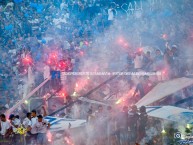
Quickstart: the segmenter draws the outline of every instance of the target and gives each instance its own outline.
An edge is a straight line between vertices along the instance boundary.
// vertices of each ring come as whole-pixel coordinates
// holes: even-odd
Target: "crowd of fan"
[[[99,22],[95,24],[90,21],[100,10],[100,1],[96,2],[92,2],[54,1],[8,1],[2,5],[0,10],[1,26],[0,30],[1,32],[0,44],[1,50],[1,90],[3,98],[10,98],[16,100],[23,97],[27,93],[23,92],[26,88],[22,88],[25,83],[23,80],[27,74],[27,81],[29,81],[31,86],[38,86],[45,77],[43,79],[43,73],[45,71],[40,68],[48,64],[50,68],[44,68],[48,71],[48,69],[55,70],[62,70],[69,71],[73,70],[77,72],[79,59],[84,51],[86,51],[93,36],[93,28],[91,31],[91,27],[97,28],[95,33],[100,33],[104,31],[104,27],[98,24]],[[72,67],[72,63],[76,63],[76,66]],[[91,8],[95,6],[96,12]],[[66,66],[62,66],[64,61]],[[5,101],[10,103],[10,99]],[[101,21],[107,18],[102,18]]]
[[[20,116],[18,115],[11,114],[8,119],[6,118],[5,114],[1,114],[0,117],[1,122],[0,123],[0,132],[1,144],[4,145],[12,144],[16,145],[27,144],[40,144],[44,145],[48,142],[47,135],[47,129],[51,128],[50,127],[50,123],[46,121],[46,120],[42,117],[46,115],[45,113],[45,111],[43,115],[38,115],[36,114],[36,110],[32,110],[31,112],[27,113],[25,118],[21,120]]]
[[[146,108],[143,106],[138,110],[135,105],[128,108],[127,106],[121,107],[113,107],[109,106],[105,107],[100,105],[97,108],[91,107],[87,113],[87,118],[86,131],[82,130],[82,132],[77,134],[69,133],[70,138],[72,139],[74,144],[85,144],[90,145],[88,144],[99,145],[136,145],[141,144],[145,145],[154,144],[159,145],[163,144],[162,127],[161,122],[159,119],[148,117],[146,112]]]
[[[1,47],[1,88],[2,96],[8,102],[21,98],[27,93],[23,90],[31,90],[22,87],[24,83],[23,78],[28,77],[27,81],[31,84],[29,88],[36,86],[46,77],[43,78],[44,66],[48,64],[50,68],[44,68],[47,70],[56,70],[75,71],[79,71],[79,63],[82,56],[88,54],[91,50],[90,46],[96,40],[92,39],[104,33],[113,22],[116,14],[118,20],[122,18],[117,13],[115,5],[109,2],[100,0],[98,1],[71,1],[63,0],[53,1],[49,0],[45,1],[16,1],[7,1],[2,5],[0,10],[1,24],[0,32],[1,31],[0,45]],[[135,47],[139,40],[143,46],[149,45],[152,47],[156,46],[156,56],[153,51],[144,53],[138,50],[129,54],[128,59],[128,64],[136,69],[142,69],[146,71],[164,71],[168,74],[169,78],[173,78],[177,76],[182,76],[186,72],[186,68],[181,68],[185,65],[179,65],[179,55],[181,55],[177,46],[173,45],[171,49],[167,43],[165,53],[163,45],[169,40],[172,44],[175,40],[179,44],[187,38],[190,38],[189,33],[192,24],[186,24],[187,28],[183,27],[184,22],[179,26],[174,22],[170,20],[171,16],[175,17],[176,21],[186,19],[185,15],[190,16],[186,13],[185,8],[191,9],[186,1],[180,8],[175,3],[171,6],[167,6],[164,2],[150,10],[151,9],[144,9],[142,22],[133,15],[129,16],[130,21],[126,21],[126,23],[121,29],[128,33],[132,31],[133,38],[137,38],[131,42]],[[184,15],[178,15],[179,9],[184,11]],[[169,22],[171,29],[164,26]],[[163,20],[166,19],[159,25],[155,25]],[[159,36],[164,33],[163,39]],[[156,37],[150,42],[151,37]],[[139,27],[139,23],[143,25],[143,27]],[[128,3],[130,1],[124,1],[124,2]],[[152,26],[148,28],[151,23]]]
[[[127,16],[115,9],[115,5],[109,4],[111,2],[104,0],[90,1],[50,0],[39,0],[29,1],[16,0],[8,1],[0,6],[0,17],[1,21],[0,34],[0,65],[0,73],[1,77],[0,84],[1,97],[6,98],[6,109],[13,105],[15,100],[19,100],[29,92],[33,88],[49,77],[51,71],[79,71],[81,59],[92,53],[92,44],[97,36],[103,35],[116,20],[122,22],[125,17],[129,18],[124,22],[124,26],[120,24],[117,28],[123,30],[128,38],[132,38],[131,47],[138,48],[128,53],[127,61],[129,70],[162,72],[163,76],[159,81],[184,76],[188,70],[180,58],[184,53],[179,49],[184,48],[183,44],[192,38],[191,34],[192,24],[187,20],[191,18],[192,9],[190,0],[181,3],[169,1],[168,3],[161,2],[159,6],[158,5],[152,8],[144,9],[141,17],[132,15]],[[129,81],[130,88],[136,88],[132,96],[138,96],[137,100],[141,98],[151,90],[156,83],[151,81],[148,76],[139,77],[139,82],[134,85],[130,79]],[[118,141],[124,144],[129,137],[124,133],[119,135]],[[143,51],[142,46],[151,46],[154,51]],[[138,139],[135,137],[130,137],[134,142]],[[132,132],[137,132],[137,127],[135,126]],[[128,132],[120,128],[119,132]],[[27,81],[28,87],[24,86],[26,79]],[[179,14],[179,11],[183,11],[183,14]],[[122,46],[125,47],[130,49],[130,46]],[[106,91],[103,87],[102,93]],[[99,119],[100,121],[100,113],[98,113]],[[102,142],[104,138],[98,140]],[[177,44],[171,46],[168,44]],[[125,81],[125,78],[119,80]],[[93,137],[97,137],[96,133]],[[101,91],[99,96],[102,96]],[[119,16],[123,14],[124,17]],[[139,133],[137,136],[140,137]],[[117,17],[115,18],[115,13]]]
[[[83,139],[72,141],[76,144],[80,144],[109,145],[114,145],[112,144],[121,145],[133,145],[136,143],[141,141],[146,135],[146,129],[150,129],[152,127],[151,124],[148,128],[148,123],[153,121],[148,119],[145,107],[144,106],[140,108],[139,113],[136,106],[132,106],[129,110],[125,105],[122,110],[123,111],[116,110],[109,106],[106,111],[100,104],[95,112],[91,108],[88,112],[87,117],[86,133]],[[3,145],[13,143],[16,145],[22,144],[26,141],[26,144],[39,144],[44,145],[48,142],[47,133],[47,129],[49,129],[50,125],[47,121],[43,119],[43,116],[46,116],[46,111],[43,107],[43,115],[37,115],[36,110],[32,110],[31,113],[27,113],[25,118],[21,119],[18,115],[11,114],[7,120],[5,114],[1,114],[0,133],[0,137],[2,140]],[[152,135],[151,139],[145,140],[147,143],[154,141],[154,144],[161,144],[162,138],[157,137],[162,134],[160,130],[159,133],[153,133],[156,135]],[[27,131],[25,132],[25,136],[19,132],[19,128],[22,128]],[[153,120],[156,126],[157,124],[159,129],[160,122],[155,120]],[[73,134],[71,134],[71,135],[73,139]],[[63,137],[63,138],[65,142],[65,137]]]
[[[88,126],[87,124],[88,132],[88,144],[92,142],[97,145],[110,144],[108,145],[115,144],[126,145],[131,144],[135,144],[136,142],[140,142],[145,136],[145,128],[147,125],[147,115],[145,107],[141,107],[140,112],[138,115],[138,111],[135,105],[129,110],[128,107],[124,106],[122,111],[113,110],[110,106],[105,111],[102,106],[98,106],[98,111],[94,112],[93,114],[91,110],[90,110],[88,118]]]

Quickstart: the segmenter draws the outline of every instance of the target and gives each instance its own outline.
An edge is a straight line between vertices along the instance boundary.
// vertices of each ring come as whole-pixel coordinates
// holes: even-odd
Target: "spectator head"
[[[178,52],[177,51],[177,46],[176,45],[172,45],[171,51],[174,53]]]
[[[19,119],[20,118],[19,115],[16,115],[15,118]]]
[[[0,117],[1,121],[4,122],[6,121],[6,117],[5,114],[1,114]]]
[[[140,113],[146,113],[146,107],[145,106],[141,106],[140,109]]]
[[[131,110],[134,112],[137,112],[138,110],[136,105],[132,105],[134,106],[131,106]]]
[[[38,117],[38,122],[42,122],[43,118],[43,116],[41,115],[36,116]]]
[[[36,117],[36,110],[32,110],[31,113],[32,117]]]
[[[147,51],[146,55],[149,56],[151,55],[150,51]]]
[[[12,114],[9,116],[9,120],[14,120],[15,117],[14,114]]]
[[[161,55],[161,52],[158,48],[156,51],[156,55],[158,56]]]
[[[31,113],[29,111],[26,115],[27,118],[31,119]]]

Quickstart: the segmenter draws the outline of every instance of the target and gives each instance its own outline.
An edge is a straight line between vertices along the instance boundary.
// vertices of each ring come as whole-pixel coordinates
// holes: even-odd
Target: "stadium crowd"
[[[155,133],[151,132],[152,134],[149,140],[143,140],[148,143],[149,142],[154,142],[154,144],[162,144],[161,132],[160,128],[160,124],[159,120],[153,119],[148,119],[145,107],[143,105],[138,112],[137,106],[132,106],[130,111],[126,105],[121,112],[114,110],[109,106],[105,109],[100,104],[97,110],[93,112],[92,108],[88,111],[87,118],[86,132],[84,137],[88,138],[86,139],[76,140],[72,141],[76,144],[80,144],[109,145],[129,145],[133,145],[142,140],[146,135],[146,129],[150,129],[152,126],[150,125],[148,126],[149,123],[154,123],[157,128],[159,129],[159,133]],[[27,113],[25,118],[21,119],[18,115],[11,114],[7,120],[5,114],[1,114],[1,122],[0,126],[1,130],[0,132],[1,142],[2,145],[14,144],[15,145],[25,144],[29,145],[34,144],[40,145],[44,145],[50,142],[47,132],[50,127],[49,122],[42,118],[47,115],[44,107],[43,109],[44,111],[42,115],[37,115],[36,110],[31,110],[33,111]],[[70,144],[66,141],[66,137],[74,136],[69,134],[67,134],[63,137],[63,141],[68,144]],[[24,131],[18,131],[22,129]]]
[[[47,121],[43,119],[43,115],[44,116],[47,114],[42,115],[38,115],[36,114],[36,110],[32,110],[31,112],[26,114],[26,118],[23,119],[21,123],[21,118],[17,115],[11,114],[7,120],[6,117],[4,114],[1,114],[1,123],[0,127],[1,131],[0,130],[1,138],[1,145],[5,145],[12,144],[16,145],[25,144],[37,144],[41,145],[46,144],[48,140],[47,137],[47,129],[49,129],[50,125]],[[20,129],[21,131],[18,130]],[[23,139],[22,137],[23,135]]]
[[[94,52],[92,46],[97,36],[103,35],[116,20],[122,21],[124,14],[120,15],[118,9],[114,3],[103,1],[55,1],[8,1],[1,6],[1,36],[0,40],[1,52],[1,96],[4,103],[6,102],[6,108],[10,108],[10,101],[12,105],[14,101],[20,99],[28,93],[33,88],[39,84],[49,76],[49,71],[57,70],[62,71],[77,71],[81,70],[81,60]],[[159,8],[156,4],[153,10],[144,8],[142,20],[133,15],[128,16],[131,21],[127,20],[121,29],[128,33],[132,32],[133,38],[141,38],[132,40],[131,46],[123,45],[129,49],[134,50],[128,53],[128,67],[131,69],[149,71],[160,71],[166,74],[168,79],[183,76],[189,71],[187,67],[179,57],[183,55],[180,49],[183,41],[191,38],[190,32],[191,24],[187,23],[185,28],[183,23],[189,16],[184,7],[191,10],[188,5],[190,1],[185,2],[180,9],[176,3],[171,6],[161,2]],[[143,46],[149,46],[153,48],[153,51],[148,51],[144,52],[139,48]],[[181,25],[176,25],[176,23],[170,20],[171,15],[177,21],[184,20]],[[185,14],[177,15],[179,10],[184,10]],[[169,23],[171,28],[165,26]],[[139,28],[139,24],[144,26]],[[177,44],[171,46],[168,44]],[[183,17],[186,13],[187,17]],[[148,28],[151,23],[153,25]],[[130,37],[129,33],[126,37]],[[173,3],[168,1],[168,4]],[[128,25],[130,27],[124,27]],[[160,25],[155,25],[159,23]]]
[[[127,67],[129,71],[161,72],[162,76],[155,81],[145,75],[138,78],[137,83],[131,78],[127,79],[123,78],[117,81],[120,85],[122,80],[124,84],[119,86],[115,85],[110,89],[111,93],[119,92],[121,87],[123,92],[129,88],[133,89],[132,98],[134,104],[137,101],[150,91],[159,81],[168,80],[184,76],[188,73],[191,73],[191,67],[186,65],[186,60],[182,60],[186,52],[182,50],[185,48],[184,44],[192,41],[192,23],[187,19],[191,19],[191,14],[193,11],[191,6],[192,0],[187,0],[182,2],[178,1],[174,2],[172,1],[164,2],[156,1],[160,4],[150,5],[144,3],[142,13],[140,10],[138,14],[129,14],[133,10],[128,10],[125,14],[125,9],[123,4],[132,2],[128,0],[121,2],[120,1],[92,0],[87,1],[81,0],[77,1],[65,0],[5,0],[0,6],[0,18],[1,22],[0,33],[0,73],[1,77],[0,81],[1,103],[2,112],[14,105],[14,103],[24,97],[34,88],[49,77],[54,71],[76,72],[82,70],[83,60],[93,55],[95,49],[92,44],[96,43],[98,37],[104,37],[103,43],[114,36],[104,34],[113,28],[116,35],[116,28],[120,29],[126,33],[130,44],[125,43],[121,39],[119,47],[130,49],[125,52],[127,56]],[[140,134],[135,135],[138,129],[144,130],[144,126],[147,126],[146,121],[141,121],[143,125],[139,124],[129,123],[131,126],[119,119],[124,118],[129,118],[122,112],[126,112],[127,108],[124,108],[118,119],[113,119],[107,115],[104,119],[112,120],[120,124],[124,124],[123,129],[119,124],[118,142],[122,145],[127,144],[128,137],[134,142],[140,140],[146,135],[142,130]],[[107,95],[108,89],[114,82],[107,85],[98,92],[99,100]],[[115,139],[110,126],[108,141]],[[56,89],[59,81],[51,81],[51,88]],[[45,89],[36,96],[43,96],[51,90]],[[127,130],[129,126],[129,131],[133,132],[134,136],[130,138]],[[101,138],[97,144],[102,144],[105,138]],[[102,120],[99,112],[95,117]],[[145,46],[152,47],[145,52]],[[122,89],[125,83],[130,87]],[[140,115],[136,115],[139,121],[140,123]],[[99,130],[104,128],[98,124]],[[103,78],[96,82],[102,82]],[[96,94],[94,94],[92,98],[96,98]],[[88,118],[91,119],[91,111]],[[95,110],[101,110],[101,105],[100,107]],[[3,115],[0,117],[5,121]],[[107,111],[112,111],[110,107]],[[117,58],[115,53],[113,57]],[[98,133],[93,136],[97,137]],[[144,111],[142,108],[142,115]],[[115,3],[119,4],[118,7]]]

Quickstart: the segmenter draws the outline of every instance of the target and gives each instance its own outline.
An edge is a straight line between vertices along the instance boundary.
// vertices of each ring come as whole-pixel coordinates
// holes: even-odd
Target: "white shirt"
[[[37,133],[46,133],[47,131],[47,127],[49,123],[47,123],[49,122],[43,119],[42,122],[36,122],[34,126],[37,130]]]
[[[31,126],[31,120],[30,119],[26,117],[23,121],[23,125],[26,129],[28,126]]]
[[[113,10],[112,9],[108,9],[108,20],[113,20],[114,18]]]
[[[10,123],[8,121],[2,122],[1,120],[0,124],[1,122],[1,129],[0,133],[1,135],[5,135],[6,131],[11,127]]]
[[[20,126],[21,125],[21,121],[17,118],[16,118],[12,121],[15,126]],[[16,132],[17,130],[17,128],[12,125],[11,125],[13,129],[13,132]]]
[[[50,68],[47,64],[44,68],[44,75],[43,73],[44,77],[44,80],[50,77]]]
[[[37,132],[37,127],[36,129],[35,125],[38,121],[38,119],[39,118],[35,117],[31,119],[31,125],[30,125],[32,129],[31,128],[31,133],[34,134],[38,133]]]

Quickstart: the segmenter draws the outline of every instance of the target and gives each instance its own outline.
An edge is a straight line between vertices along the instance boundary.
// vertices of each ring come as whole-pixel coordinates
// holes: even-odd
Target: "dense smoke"
[[[56,99],[50,100],[52,101],[50,113],[56,110],[61,106],[84,95],[112,76],[112,72],[134,72],[138,71],[151,72],[161,71],[170,75],[160,80],[154,75],[147,79],[147,87],[150,83],[150,89],[142,94],[135,91],[143,76],[119,76],[87,96],[86,97],[94,100],[98,100],[105,103],[113,108],[116,113],[120,111],[124,105],[130,106],[134,104],[157,84],[162,81],[184,76],[192,73],[192,42],[193,28],[191,20],[192,18],[192,0],[137,0],[135,1],[127,0],[123,2],[117,0],[109,2],[105,0],[97,1],[66,1],[45,3],[47,2],[30,3],[22,1],[18,2],[10,3],[0,7],[1,12],[6,11],[0,17],[3,22],[1,26],[2,38],[0,38],[1,50],[2,77],[6,80],[6,87],[13,90],[7,89],[3,94],[5,97],[12,96],[10,105],[6,108],[13,106],[16,101],[20,100],[46,79],[45,72],[59,72],[60,77],[55,76],[55,78],[40,89],[33,97],[42,97],[49,96],[58,89],[61,91],[54,96],[60,96],[58,103]],[[73,108],[63,110],[63,116],[79,119],[88,119],[88,111],[96,117],[98,106],[80,101],[71,106]],[[87,144],[90,145],[93,139],[98,132],[95,132],[93,126],[98,126],[102,128],[108,124],[108,114],[105,106],[104,112],[99,117],[103,116],[105,120],[93,123],[91,118],[92,125],[88,124],[83,134],[74,132],[69,135],[75,142],[79,142],[83,135],[88,137]],[[162,64],[164,63],[164,68],[157,70],[153,61],[158,50],[163,55],[176,59],[173,61],[169,60],[175,67],[165,64],[164,57]],[[146,66],[141,70],[136,67],[135,59],[139,55],[149,56],[152,62],[151,66]],[[141,144],[148,142],[155,136],[160,134],[159,128],[150,127],[146,130],[147,137],[141,140]],[[93,73],[94,75],[89,74],[79,75],[64,75],[65,72],[72,72]],[[29,104],[34,108],[38,107],[39,103],[33,103]],[[15,14],[13,9],[18,9],[21,11]],[[174,128],[184,132],[184,130],[174,126]],[[6,104],[11,100],[5,100]],[[27,105],[22,107],[26,110]],[[70,138],[65,138],[66,142]],[[185,122],[181,123],[184,127]],[[105,73],[98,75],[96,73]],[[178,120],[183,119],[179,117]]]

